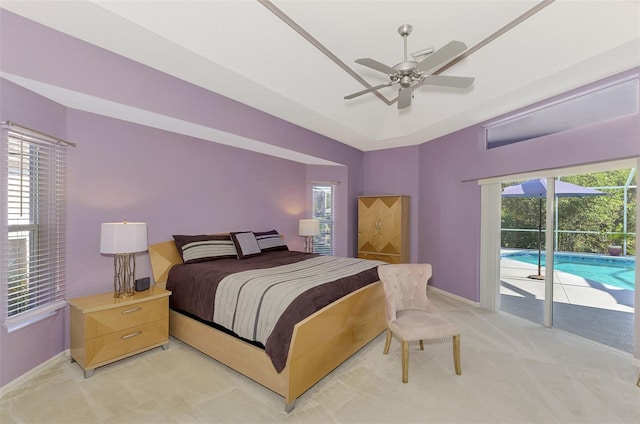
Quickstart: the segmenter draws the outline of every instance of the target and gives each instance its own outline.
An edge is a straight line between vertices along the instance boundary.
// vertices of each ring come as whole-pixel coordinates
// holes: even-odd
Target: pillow
[[[174,235],[173,237],[178,251],[184,263],[192,263],[229,258],[237,258],[237,254],[234,243],[231,239],[230,235]]]
[[[231,238],[236,249],[238,259],[244,259],[252,256],[259,255],[261,251],[255,236],[253,232],[231,232]]]
[[[262,252],[269,251],[283,250],[288,251],[288,246],[285,244],[283,239],[275,229],[270,231],[262,232],[254,232],[255,237]]]

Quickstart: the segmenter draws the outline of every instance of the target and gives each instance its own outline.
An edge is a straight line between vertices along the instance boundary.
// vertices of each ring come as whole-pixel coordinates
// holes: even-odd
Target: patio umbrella
[[[542,199],[546,198],[547,190],[546,179],[533,179],[516,185],[510,186],[505,188],[502,193],[502,197],[539,197],[539,213],[538,236],[538,274],[528,276],[528,278],[537,279],[544,279],[541,273],[541,255],[542,225]],[[606,195],[607,193],[593,189],[569,183],[563,181],[555,180],[555,197],[582,197]]]

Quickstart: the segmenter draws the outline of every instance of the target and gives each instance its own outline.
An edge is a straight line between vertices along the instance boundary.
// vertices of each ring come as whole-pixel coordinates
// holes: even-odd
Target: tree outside
[[[608,193],[608,195],[582,198],[558,198],[558,226],[557,251],[563,251],[607,254],[609,245],[627,242],[627,255],[635,255],[636,241],[637,176],[636,174],[627,190],[627,226],[624,232],[624,187],[632,170],[628,169],[570,176],[560,179],[570,183],[592,188]],[[505,248],[538,249],[539,198],[502,198],[502,221],[501,246]],[[545,248],[544,238],[546,201],[543,197],[542,214],[542,249]],[[519,183],[519,182],[504,183],[502,188]]]

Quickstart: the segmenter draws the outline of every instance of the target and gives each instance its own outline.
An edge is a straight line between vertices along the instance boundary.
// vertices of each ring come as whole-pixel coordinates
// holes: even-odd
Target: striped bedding
[[[173,266],[168,276],[167,289],[171,291],[170,302],[171,308],[264,348],[278,373],[284,369],[295,324],[342,297],[378,280],[377,266],[383,262],[349,258],[328,257],[293,251],[270,251],[243,260],[225,259]]]
[[[326,256],[320,256],[300,262],[267,269],[245,271],[227,276],[220,282],[215,296],[214,321],[244,338],[265,344],[279,318],[293,300],[309,289],[363,272],[384,262]]]

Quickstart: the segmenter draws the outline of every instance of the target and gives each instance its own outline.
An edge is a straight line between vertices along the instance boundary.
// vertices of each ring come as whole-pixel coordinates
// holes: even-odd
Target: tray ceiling
[[[638,1],[444,1],[77,1],[3,1],[1,7],[53,28],[364,151],[419,144],[639,65],[640,27]],[[387,82],[385,75],[354,63],[357,58],[370,57],[391,66],[403,60],[403,43],[396,29],[405,22],[414,26],[408,41],[409,53],[431,47],[438,49],[451,40],[464,41],[472,52],[440,75],[475,76],[474,86],[465,90],[424,86],[416,90],[410,109],[400,110],[371,93],[347,101],[343,96],[366,88],[352,76],[356,74],[372,86]],[[397,86],[380,90],[380,94],[391,101],[397,94]],[[526,14],[538,5],[536,13]]]

